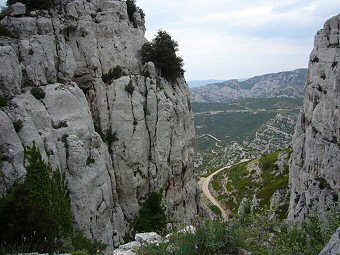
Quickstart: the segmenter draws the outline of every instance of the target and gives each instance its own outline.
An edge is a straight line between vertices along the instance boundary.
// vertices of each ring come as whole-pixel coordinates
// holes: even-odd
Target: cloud
[[[307,66],[309,54],[313,46],[314,35],[322,26],[326,19],[336,14],[335,10],[340,10],[340,2],[332,0],[251,0],[236,1],[222,0],[173,0],[169,1],[157,0],[138,0],[137,3],[146,13],[147,38],[151,39],[158,29],[164,29],[170,32],[179,43],[180,51],[184,58],[187,79],[203,79],[212,78],[221,79],[247,77],[258,74],[299,68]]]
[[[223,79],[245,77],[265,73],[286,70],[307,66],[309,54],[313,46],[313,41],[316,31],[321,29],[325,20],[334,15],[340,10],[340,1],[328,0],[244,0],[240,1],[232,0],[137,0],[137,5],[143,9],[146,14],[147,39],[152,39],[159,28],[167,30],[179,44],[180,54],[184,57],[187,79],[205,79],[210,78]],[[5,0],[0,0],[0,5],[5,5]]]

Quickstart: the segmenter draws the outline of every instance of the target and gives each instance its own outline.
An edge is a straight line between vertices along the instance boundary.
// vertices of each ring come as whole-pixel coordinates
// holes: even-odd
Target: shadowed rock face
[[[1,22],[17,35],[17,39],[0,38],[0,96],[10,99],[8,106],[0,108],[0,151],[1,155],[0,194],[4,194],[16,180],[23,178],[26,173],[24,161],[24,146],[31,146],[34,140],[45,160],[49,159],[53,168],[60,168],[66,178],[76,227],[91,237],[112,244],[119,241],[129,230],[129,224],[137,215],[143,201],[150,192],[157,192],[163,187],[168,217],[175,221],[188,222],[197,214],[198,188],[193,176],[193,155],[194,131],[190,92],[184,79],[178,79],[177,84],[171,84],[156,74],[153,64],[149,63],[144,67],[139,61],[138,52],[146,40],[144,36],[144,20],[139,12],[135,13],[135,24],[129,21],[125,1],[78,0],[74,1],[55,1],[54,7],[48,11],[37,10],[27,15],[14,15],[4,18]],[[102,76],[118,65],[123,68],[125,75],[108,83],[102,82]],[[30,92],[31,87],[40,87],[45,93],[45,97],[38,100]],[[131,94],[126,89],[128,83],[135,88]],[[14,124],[22,121],[22,127],[15,130]],[[141,75],[148,70],[149,76]]]
[[[326,22],[323,29],[318,32],[315,38],[315,45],[310,58],[307,80],[307,84],[305,89],[306,93],[304,100],[304,106],[298,121],[293,139],[293,148],[294,150],[290,167],[290,174],[291,192],[289,216],[289,220],[302,220],[310,213],[316,211],[321,214],[326,211],[331,203],[338,201],[340,190],[340,44],[339,39],[340,15],[332,18]]]

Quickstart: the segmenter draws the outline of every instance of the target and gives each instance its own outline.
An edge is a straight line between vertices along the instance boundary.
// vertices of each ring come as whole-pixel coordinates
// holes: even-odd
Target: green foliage
[[[9,37],[13,38],[14,36],[14,35],[11,31],[6,28],[6,26],[0,23],[0,36]]]
[[[7,7],[1,7],[0,16],[0,20],[1,20],[5,17],[9,15],[9,8]]]
[[[222,223],[218,221],[211,221],[201,222],[196,228],[196,233],[174,233],[170,238],[169,243],[162,243],[158,245],[150,245],[140,248],[137,252],[138,255],[188,255],[233,254],[239,254],[242,249],[247,251],[255,255],[276,255],[280,254],[309,255],[317,255],[319,253],[340,224],[340,213],[333,206],[326,214],[325,218],[321,218],[315,215],[311,215],[308,219],[300,224],[292,224],[279,220],[270,220],[268,211],[265,211],[260,214],[249,215],[241,221],[236,217],[226,223]]]
[[[25,155],[28,161],[27,171],[27,175],[24,183],[15,185],[11,191],[1,199],[0,204],[1,226],[0,243],[5,251],[10,252],[30,252],[35,251],[48,252],[58,250],[61,246],[61,237],[67,237],[73,234],[72,215],[70,207],[70,200],[66,191],[64,181],[58,169],[52,173],[51,166],[43,161],[40,153],[37,147],[33,143],[33,148],[25,148]]]
[[[130,80],[128,84],[125,86],[125,90],[128,94],[132,95],[135,89],[131,80]]]
[[[33,87],[30,91],[33,96],[37,99],[39,100],[44,98],[45,97],[45,93],[41,88],[37,87]]]
[[[95,159],[91,158],[93,157],[88,157],[86,163],[87,166],[92,165],[94,162],[95,164]]]
[[[200,223],[196,228],[196,232],[194,233],[187,232],[181,233],[174,233],[171,237],[169,243],[163,243],[157,246],[155,245],[151,245],[143,247],[137,251],[137,255],[199,255],[222,254],[233,254],[234,250],[233,242],[227,234],[227,230],[226,226],[222,223],[218,221],[206,221]]]
[[[20,132],[21,128],[22,130],[23,125],[21,120],[17,120],[13,122],[13,124],[14,128],[17,133]]]
[[[184,75],[183,63],[183,59],[177,55],[178,49],[178,43],[171,38],[170,34],[165,31],[160,30],[152,41],[147,43],[142,46],[141,52],[142,62],[145,63],[151,61],[154,63],[157,68],[161,71],[161,75],[169,81],[174,82],[180,77]]]
[[[26,148],[25,155],[28,161],[28,166],[26,167],[27,173],[26,179],[25,181],[31,189],[32,197],[32,202],[45,209],[50,212],[52,211],[52,193],[50,181],[50,172],[51,174],[50,166],[46,165],[42,158],[39,150],[34,143],[32,148]]]
[[[133,225],[134,230],[139,233],[144,232],[150,232],[155,231],[159,233],[165,229],[166,225],[166,220],[165,209],[162,203],[162,198],[163,192],[155,193],[155,192],[150,194],[142,206],[139,212],[139,216],[134,220]]]
[[[7,0],[7,6],[9,6],[18,2],[25,4],[28,10],[45,9],[50,9],[52,6],[52,0]]]
[[[222,212],[221,212],[220,208],[215,205],[209,205],[209,207],[216,215],[221,216],[222,216]]]
[[[31,252],[50,252],[56,250],[61,245],[60,242],[56,241],[59,236],[56,230],[57,228],[57,223],[46,208],[40,206],[33,202],[34,200],[32,190],[27,183],[22,184],[16,184],[5,196],[0,199],[0,246],[4,253]]]
[[[73,236],[72,240],[72,244],[74,248],[75,251],[76,252],[71,254],[75,254],[81,255],[90,254],[97,254],[97,250],[102,251],[106,249],[108,245],[101,242],[102,241],[95,240],[93,241],[85,236],[83,233],[77,233]]]
[[[2,107],[6,107],[8,105],[8,101],[7,98],[3,97],[5,96],[0,96],[0,109]]]
[[[123,74],[123,70],[118,64],[116,67],[111,69],[107,74],[103,74],[102,78],[103,82],[107,83],[112,81],[113,79],[117,79],[121,77]]]
[[[134,17],[134,13],[137,12],[138,9],[135,3],[135,0],[126,0],[127,10],[130,21],[134,23],[135,26],[135,22],[136,22]]]

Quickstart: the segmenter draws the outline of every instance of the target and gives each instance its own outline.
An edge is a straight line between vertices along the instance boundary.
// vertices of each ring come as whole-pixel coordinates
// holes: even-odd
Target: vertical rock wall
[[[135,25],[129,20],[126,4],[121,0],[90,0],[59,0],[50,11],[39,10],[23,14],[20,10],[0,21],[19,37],[15,39],[0,37],[0,96],[8,99],[8,105],[0,109],[0,194],[4,194],[14,182],[25,177],[24,146],[31,146],[34,140],[46,161],[50,160],[53,168],[60,168],[67,180],[76,227],[91,237],[111,244],[116,243],[129,231],[131,222],[137,215],[142,203],[150,192],[157,192],[164,187],[164,197],[167,207],[167,214],[170,220],[183,222],[191,220],[197,213],[198,190],[193,174],[193,163],[194,128],[189,89],[184,79],[179,79],[176,84],[170,84],[157,74],[152,63],[142,66],[137,53],[146,41],[144,19],[139,11],[135,13]],[[118,65],[125,71],[123,77],[104,84],[102,76]],[[45,93],[45,98],[37,99],[30,93],[31,87],[40,87]],[[135,88],[130,94],[125,88],[129,84]],[[22,127],[16,126],[20,122]]]
[[[293,148],[294,150],[290,167],[290,173],[291,193],[289,215],[289,220],[303,220],[310,212],[317,212],[321,214],[326,211],[333,202],[338,202],[340,190],[340,34],[340,15],[337,15],[326,22],[323,29],[317,32],[314,48],[311,54],[305,91],[304,106],[298,121],[293,139]]]

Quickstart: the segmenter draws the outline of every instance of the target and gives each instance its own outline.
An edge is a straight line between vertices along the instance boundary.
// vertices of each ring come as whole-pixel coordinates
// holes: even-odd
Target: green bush
[[[222,213],[219,207],[215,205],[210,205],[209,207],[216,215],[221,216],[222,216]]]
[[[9,30],[2,24],[0,22],[0,36],[8,37],[12,37],[10,38],[14,37],[14,34]]]
[[[75,252],[71,254],[85,255],[86,254],[98,254],[97,250],[98,251],[99,249],[100,252],[106,249],[108,245],[101,242],[102,241],[95,240],[93,241],[85,236],[83,233],[77,233],[73,236],[72,240],[72,244],[74,248]]]
[[[44,98],[46,94],[45,93],[41,88],[37,87],[33,87],[30,91],[31,93],[35,98],[39,100]]]
[[[1,20],[5,17],[9,15],[9,8],[7,7],[1,7],[0,16],[0,20]]]
[[[128,94],[132,95],[135,89],[131,80],[130,80],[128,84],[125,86],[125,90]]]
[[[123,74],[123,70],[118,64],[116,67],[111,69],[107,74],[103,74],[102,78],[103,82],[107,83],[113,80],[113,79],[117,79],[120,78]]]
[[[159,245],[151,245],[143,247],[137,251],[138,255],[197,255],[224,254],[231,254],[232,250],[231,246],[227,246],[230,242],[228,241],[227,230],[224,224],[218,221],[207,221],[205,222],[201,222],[196,228],[196,232],[194,233],[187,232],[183,233],[174,233],[171,237],[169,243],[163,243]]]
[[[142,206],[139,212],[139,216],[134,220],[133,225],[134,231],[141,233],[142,232],[151,232],[155,231],[161,233],[166,227],[166,220],[165,209],[162,203],[162,195],[163,191],[158,193],[151,193],[146,200]]]
[[[13,122],[13,124],[14,128],[17,133],[20,132],[21,128],[22,130],[23,125],[21,120],[17,120]]]
[[[47,209],[36,204],[34,200],[31,187],[26,183],[15,185],[0,201],[0,245],[2,249],[6,254],[10,253],[25,252],[51,252],[57,250],[60,245],[60,242],[56,241],[58,237],[57,228],[57,223]]]
[[[155,65],[161,72],[161,75],[169,81],[171,82],[175,82],[177,78],[181,77],[184,73],[183,65],[183,59],[177,55],[178,49],[178,43],[171,38],[170,34],[165,31],[160,30],[152,41],[147,43],[143,45],[140,52],[143,64],[147,62],[152,61]]]
[[[52,6],[52,0],[7,0],[7,6],[9,6],[18,2],[25,4],[28,10],[45,9],[50,9]]]
[[[135,3],[135,0],[126,0],[127,10],[129,18],[131,22],[135,23],[134,14],[138,9]]]
[[[5,252],[13,253],[16,252],[50,252],[57,251],[62,246],[61,237],[70,237],[73,232],[73,223],[69,197],[65,188],[64,180],[58,169],[52,173],[51,166],[43,161],[40,152],[34,143],[32,148],[25,148],[25,153],[28,163],[26,168],[27,174],[24,183],[15,185],[12,190],[0,200],[0,245]]]
[[[2,96],[0,96],[0,108],[3,107],[7,106],[8,105],[8,101],[7,98],[6,98]]]

